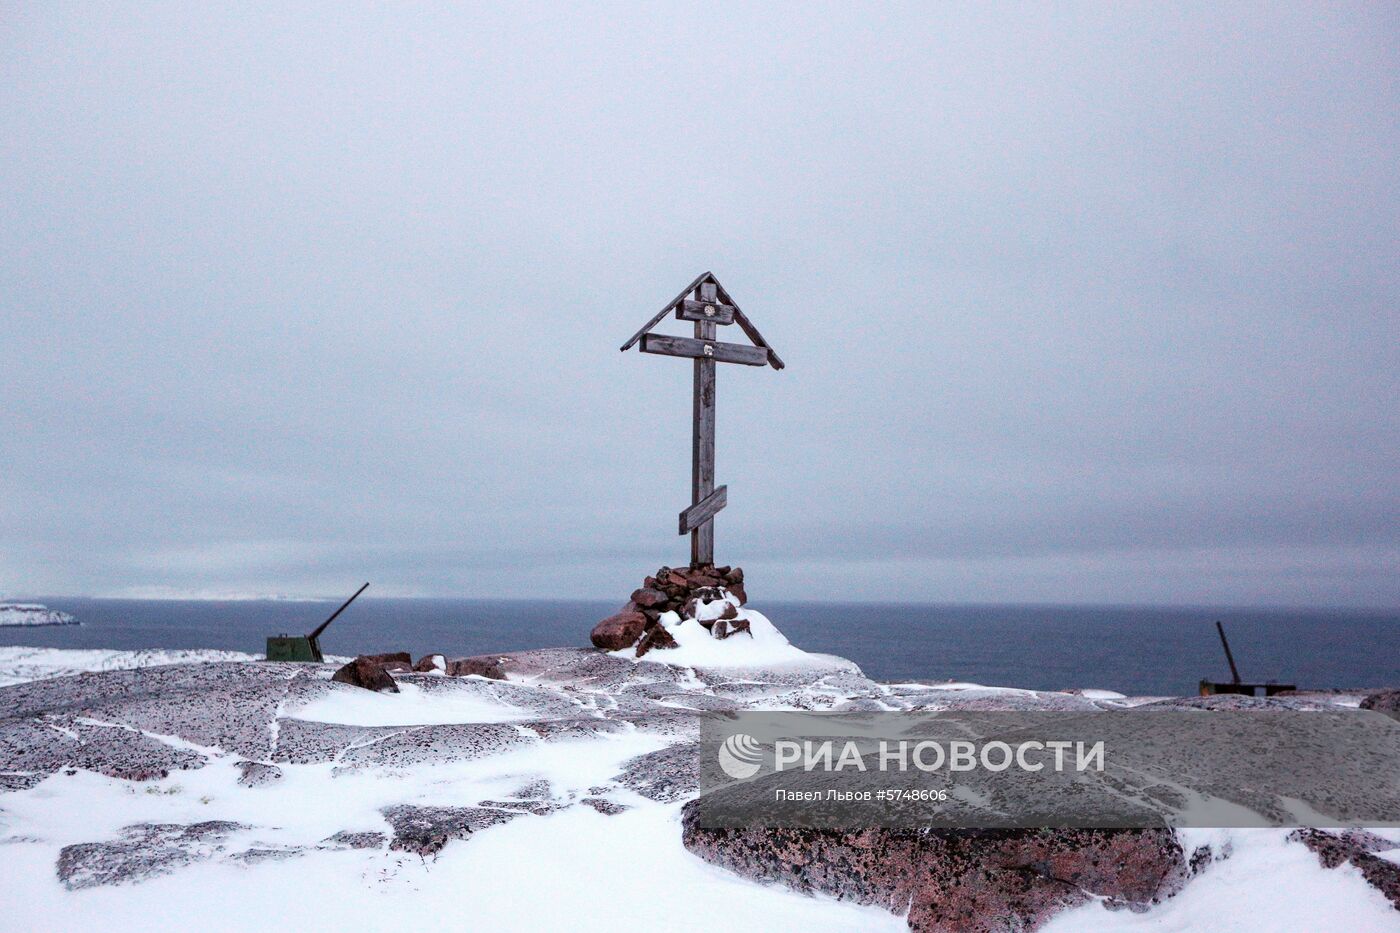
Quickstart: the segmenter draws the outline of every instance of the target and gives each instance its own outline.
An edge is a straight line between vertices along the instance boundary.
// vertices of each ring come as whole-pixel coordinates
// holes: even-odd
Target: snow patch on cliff
[[[283,713],[305,721],[364,726],[398,726],[465,723],[497,723],[526,720],[533,717],[531,710],[498,702],[488,697],[459,693],[430,692],[415,684],[404,681],[398,684],[399,693],[384,693],[356,688],[337,690],[300,706],[289,706]]]
[[[0,603],[0,627],[28,627],[81,624],[72,615],[59,611],[50,609],[44,605],[31,603]]]
[[[169,664],[205,661],[257,661],[258,656],[239,652],[210,649],[147,649],[132,651],[109,649],[63,649],[20,646],[0,646],[0,686],[85,672],[134,669]]]

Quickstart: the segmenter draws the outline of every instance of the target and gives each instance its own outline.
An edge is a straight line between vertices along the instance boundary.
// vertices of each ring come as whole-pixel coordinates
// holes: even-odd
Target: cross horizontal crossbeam
[[[711,359],[715,361],[758,366],[766,365],[769,361],[769,352],[766,348],[708,340],[647,333],[641,340],[641,352],[699,359]]]
[[[716,302],[707,302],[683,300],[676,310],[676,319],[697,322],[708,322],[723,325],[728,325],[734,323],[735,308],[730,305],[721,304]]]

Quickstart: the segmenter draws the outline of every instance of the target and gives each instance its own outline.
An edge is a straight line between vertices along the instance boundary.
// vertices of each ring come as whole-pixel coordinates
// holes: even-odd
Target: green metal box
[[[320,662],[324,659],[312,639],[306,636],[293,636],[282,635],[266,638],[266,660],[271,661],[298,662]]]

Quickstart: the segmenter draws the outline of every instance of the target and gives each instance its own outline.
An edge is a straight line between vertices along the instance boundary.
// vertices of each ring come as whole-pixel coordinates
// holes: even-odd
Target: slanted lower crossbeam
[[[684,535],[691,532],[712,520],[715,515],[727,505],[727,486],[720,486],[703,499],[684,510],[679,515],[679,534]]]

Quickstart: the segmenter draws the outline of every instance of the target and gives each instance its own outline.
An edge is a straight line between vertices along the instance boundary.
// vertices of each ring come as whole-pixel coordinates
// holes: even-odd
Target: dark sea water
[[[1098,687],[1134,694],[1193,694],[1201,677],[1227,681],[1230,675],[1212,623],[1222,619],[1244,679],[1295,682],[1302,688],[1400,686],[1400,613],[1301,610],[765,603],[757,606],[800,648],[849,657],[875,680],[946,679],[1039,689]],[[323,651],[343,655],[398,650],[464,655],[586,643],[592,624],[617,609],[614,602],[361,598],[321,636]],[[39,601],[78,617],[84,625],[33,629],[0,628],[0,644],[80,648],[215,648],[260,653],[267,634],[306,634],[335,609],[338,603],[270,601],[143,601],[52,597]]]

